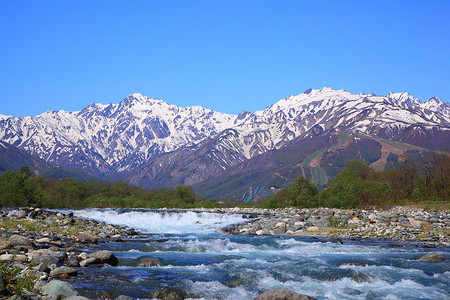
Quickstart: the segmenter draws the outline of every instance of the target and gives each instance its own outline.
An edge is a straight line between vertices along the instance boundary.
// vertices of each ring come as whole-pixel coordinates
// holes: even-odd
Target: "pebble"
[[[304,209],[293,208],[273,209],[243,208],[223,209],[220,211],[247,214],[258,214],[257,218],[252,220],[248,223],[228,227],[223,230],[233,234],[256,235],[261,236],[265,235],[284,236],[317,236],[349,238],[364,238],[391,239],[423,244],[444,245],[450,245],[450,211],[431,211],[417,208],[405,207],[394,207],[389,209],[330,209],[326,208]]]

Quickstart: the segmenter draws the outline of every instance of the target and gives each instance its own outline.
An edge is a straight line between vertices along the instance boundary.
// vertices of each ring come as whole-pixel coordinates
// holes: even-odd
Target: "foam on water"
[[[171,286],[180,288],[200,299],[241,300],[252,299],[268,289],[284,288],[320,299],[446,299],[450,298],[448,262],[432,263],[416,259],[429,252],[439,253],[448,258],[448,248],[432,249],[417,247],[391,247],[387,244],[345,240],[343,244],[323,240],[319,241],[308,238],[234,236],[222,233],[219,229],[232,224],[246,221],[239,215],[183,211],[113,210],[90,209],[73,211],[75,215],[86,217],[113,224],[128,226],[147,233],[170,234],[163,239],[151,237],[114,244],[105,244],[106,247],[116,253],[122,266],[108,269],[111,275],[106,278],[120,278],[122,284],[129,284],[130,291],[135,292],[135,298],[145,298],[146,294],[141,289],[154,290],[164,286]],[[161,266],[148,268],[136,267],[141,257],[154,257],[160,260]],[[339,265],[343,262],[366,262],[367,266]],[[89,277],[84,285],[92,284]],[[102,270],[88,269],[94,273]],[[114,283],[104,283],[111,286],[118,285]],[[98,281],[93,289],[98,289]]]
[[[201,234],[217,232],[222,228],[234,224],[241,223],[247,221],[240,215],[236,214],[184,211],[127,210],[107,209],[87,209],[85,210],[70,210],[76,216],[93,219],[111,224],[133,228],[144,233],[157,233],[180,234],[192,233]]]

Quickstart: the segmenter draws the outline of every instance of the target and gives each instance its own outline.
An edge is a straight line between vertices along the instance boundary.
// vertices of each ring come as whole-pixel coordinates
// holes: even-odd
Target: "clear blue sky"
[[[450,102],[450,1],[300,1],[244,1],[240,0],[180,1],[45,1],[0,1],[0,114],[17,116],[36,115],[49,110],[79,110],[93,102],[116,103],[135,91],[180,106],[200,105],[223,112],[236,114],[244,108],[251,111],[260,110],[292,94],[298,94],[309,88],[319,88],[326,86],[355,93],[363,92],[384,95],[390,92],[409,92],[423,102],[434,96]]]

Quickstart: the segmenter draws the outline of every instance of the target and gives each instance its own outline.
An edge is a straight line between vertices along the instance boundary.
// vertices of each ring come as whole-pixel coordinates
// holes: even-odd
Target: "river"
[[[100,297],[105,294],[113,297],[122,294],[135,298],[148,298],[149,292],[166,286],[179,288],[200,299],[252,299],[268,289],[283,288],[321,299],[450,299],[450,247],[429,247],[386,241],[355,239],[342,239],[343,244],[332,239],[305,237],[281,237],[235,236],[221,232],[223,227],[248,221],[240,214],[180,211],[130,210],[104,209],[86,209],[82,210],[71,210],[75,216],[90,218],[111,224],[128,226],[148,235],[139,239],[130,239],[123,242],[103,243],[93,246],[86,246],[85,251],[90,252],[101,249],[112,251],[119,259],[119,267],[86,268],[74,281],[73,285],[83,295],[90,297]],[[138,260],[144,257],[153,257],[160,259],[161,267],[137,267]],[[421,261],[417,258],[429,253],[437,253],[448,259],[442,262]],[[367,266],[340,265],[347,262],[359,262]]]

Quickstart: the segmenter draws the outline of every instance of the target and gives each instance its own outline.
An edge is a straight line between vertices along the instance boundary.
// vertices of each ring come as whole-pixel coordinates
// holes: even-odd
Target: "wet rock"
[[[163,300],[181,300],[185,299],[189,297],[187,293],[183,291],[177,289],[166,287],[165,287],[158,290],[150,292],[149,296],[153,298],[155,298]]]
[[[138,263],[137,267],[147,267],[160,266],[160,262],[158,258],[155,258],[147,257],[145,258],[141,258]]]
[[[84,260],[80,261],[80,263],[79,263],[81,267],[88,267],[88,266],[100,263],[100,260],[99,259],[94,257],[89,257],[91,258],[88,258]]]
[[[73,286],[66,282],[58,280],[54,280],[49,282],[49,283],[42,287],[41,292],[44,295],[49,295],[56,294],[61,295],[64,297],[74,296],[78,295],[78,293],[73,287]]]
[[[420,260],[424,260],[432,262],[437,262],[444,261],[444,259],[441,255],[433,253],[429,253],[429,254],[423,256],[418,259]]]
[[[112,266],[117,266],[118,264],[118,260],[116,256],[111,252],[107,251],[97,251],[99,252],[95,252],[89,255],[89,258],[95,258],[99,260],[101,264],[102,263],[106,263]]]
[[[295,292],[285,289],[274,289],[265,292],[254,299],[255,300],[314,300],[317,299],[306,295],[299,294]]]
[[[354,270],[351,275],[351,279],[356,282],[359,283],[367,282],[369,283],[373,281],[373,276]]]
[[[355,266],[359,266],[366,267],[367,265],[366,263],[360,262],[345,262],[341,263],[337,266],[341,267],[340,266],[348,265]]]
[[[53,277],[57,277],[61,275],[66,274],[70,276],[77,276],[78,272],[74,268],[65,266],[61,266],[51,271],[49,275]]]

